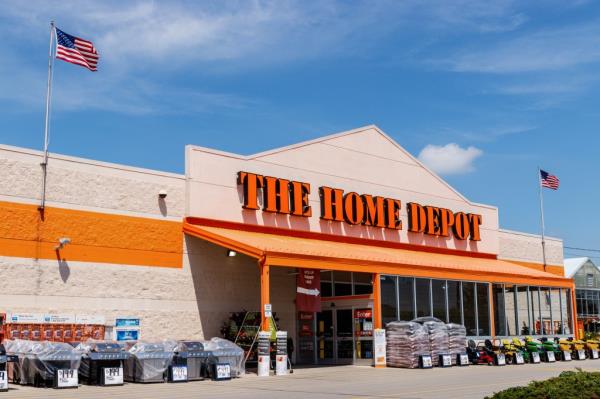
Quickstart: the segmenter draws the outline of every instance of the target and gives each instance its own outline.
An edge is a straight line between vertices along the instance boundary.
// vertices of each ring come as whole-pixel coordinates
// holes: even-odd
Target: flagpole
[[[50,35],[49,48],[48,67],[47,90],[45,116],[44,148],[43,162],[41,163],[42,171],[42,184],[41,201],[39,209],[43,211],[45,207],[47,171],[49,138],[49,125],[52,79],[53,75],[52,71],[53,61],[53,36],[55,33],[55,28],[54,21],[51,21],[50,26]]]
[[[546,267],[547,263],[546,261],[545,240],[545,226],[544,221],[543,198],[543,194],[541,176],[541,168],[538,167],[537,175],[539,192],[540,204],[541,228],[541,234],[542,242],[541,240],[542,247],[543,263],[544,271],[546,271]]]

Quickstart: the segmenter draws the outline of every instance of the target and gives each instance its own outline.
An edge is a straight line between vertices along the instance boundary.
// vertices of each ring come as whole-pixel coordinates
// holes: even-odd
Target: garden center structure
[[[562,240],[546,237],[546,266],[543,262],[540,236],[499,229],[498,208],[469,201],[374,125],[248,156],[239,155],[191,145],[185,149],[185,175],[180,175],[52,154],[49,159],[45,210],[38,209],[42,182],[41,152],[8,146],[0,146],[0,277],[4,283],[0,295],[0,312],[5,312],[9,321],[20,314],[95,315],[104,320],[109,335],[117,318],[139,318],[142,338],[207,338],[218,335],[230,312],[245,310],[275,312],[279,326],[294,338],[296,362],[325,363],[369,362],[372,355],[372,330],[392,320],[429,315],[465,325],[470,336],[573,334],[575,308],[573,279],[564,278]]]

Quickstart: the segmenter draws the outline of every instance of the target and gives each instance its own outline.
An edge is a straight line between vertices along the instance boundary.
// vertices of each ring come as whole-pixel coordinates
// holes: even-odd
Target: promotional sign
[[[556,361],[554,352],[550,351],[548,351],[547,353],[546,351],[547,361],[550,362],[554,362]]]
[[[123,367],[107,367],[103,368],[104,380],[104,385],[123,385]]]
[[[374,332],[374,349],[375,367],[382,367],[386,366],[386,342],[385,329],[376,329],[372,332]]]
[[[172,366],[171,369],[171,373],[172,381],[175,382],[184,382],[188,380],[188,370],[187,366]]]
[[[431,368],[433,367],[431,355],[421,355],[419,359],[420,367],[421,368]]]
[[[585,350],[582,349],[577,351],[578,356],[578,360],[584,360],[586,359]]]
[[[441,356],[440,354],[439,365],[442,367],[451,367],[452,365],[451,355],[447,354],[442,354]]]
[[[594,359],[598,359],[599,357],[598,350],[591,350],[591,358]]]
[[[463,354],[458,354],[457,358],[457,362],[459,366],[467,366],[470,364],[468,356],[466,353],[461,353]]]
[[[0,391],[7,391],[8,389],[8,385],[7,372],[2,370],[0,370]]]
[[[267,318],[271,318],[272,316],[272,305],[270,304],[265,304],[264,307],[264,317]]]
[[[137,328],[133,330],[115,330],[114,333],[116,342],[117,341],[136,341],[140,339],[140,332]]]
[[[257,373],[259,377],[269,376],[270,364],[270,341],[271,333],[268,331],[259,331],[257,339],[258,341],[257,349],[258,363],[258,368]]]
[[[75,323],[77,317],[73,314],[47,314],[45,315],[44,316],[44,321],[45,323],[56,324],[71,324]]]
[[[75,324],[86,325],[104,325],[106,324],[106,320],[104,316],[96,315],[76,315],[75,320]]]
[[[140,319],[138,318],[116,318],[115,321],[115,327],[140,327]]]
[[[287,331],[277,331],[276,336],[276,367],[275,369],[276,375],[287,375],[288,371],[287,367],[288,361],[287,338],[288,338]]]
[[[569,351],[563,351],[563,361],[571,361],[572,359],[571,352]]]
[[[496,355],[496,365],[501,366],[507,365],[506,364],[506,359],[504,354],[503,353],[499,353],[497,354]]]
[[[115,340],[120,341],[139,340],[141,336],[140,327],[140,319],[132,317],[119,317],[115,319],[115,326],[113,334]]]
[[[7,319],[8,322],[17,324],[26,323],[44,323],[44,314],[34,313],[11,313]]]
[[[60,369],[56,371],[55,379],[56,385],[55,383],[56,388],[70,388],[78,386],[78,371],[74,369]]]
[[[540,356],[539,352],[532,352],[531,355],[532,363],[540,363]]]
[[[231,367],[229,363],[216,363],[214,367],[214,373],[213,378],[216,380],[227,380],[231,379]]]
[[[515,364],[524,364],[524,358],[522,353],[521,352],[517,352],[515,355],[514,360],[515,358]]]
[[[320,270],[304,269],[300,269],[297,278],[296,301],[296,307],[298,311],[307,312],[320,312],[321,310],[320,279]]]

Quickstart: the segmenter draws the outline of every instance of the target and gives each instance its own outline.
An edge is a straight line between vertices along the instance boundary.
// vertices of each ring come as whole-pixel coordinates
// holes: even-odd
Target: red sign
[[[298,312],[321,312],[320,280],[320,271],[311,269],[299,269],[297,280],[296,307]]]
[[[355,319],[363,319],[372,318],[372,310],[370,309],[356,309],[355,312]]]
[[[304,321],[312,321],[314,318],[314,313],[312,312],[299,312],[299,320]]]

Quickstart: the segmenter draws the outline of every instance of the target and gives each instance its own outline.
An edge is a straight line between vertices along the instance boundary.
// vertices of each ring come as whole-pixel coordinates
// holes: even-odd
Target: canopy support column
[[[269,319],[265,315],[265,305],[270,304],[270,266],[266,262],[266,258],[262,257],[259,261],[260,277],[260,291],[261,305],[261,331],[270,331],[270,326]]]
[[[374,328],[378,329],[382,328],[381,307],[381,290],[380,277],[381,277],[379,273],[373,273],[373,316]]]

